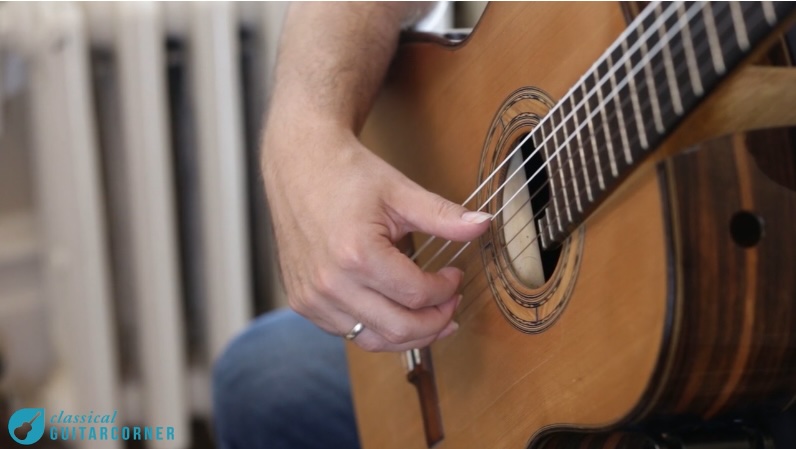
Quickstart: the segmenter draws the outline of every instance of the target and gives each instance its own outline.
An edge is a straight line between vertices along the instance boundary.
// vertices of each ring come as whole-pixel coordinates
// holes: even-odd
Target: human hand
[[[292,308],[332,334],[345,335],[359,321],[366,327],[353,341],[368,351],[398,351],[425,346],[454,332],[459,325],[451,320],[461,297],[455,293],[464,273],[449,266],[434,273],[424,272],[394,245],[409,232],[419,231],[448,240],[465,241],[474,239],[488,228],[489,214],[472,212],[423,189],[364,147],[350,130],[338,126],[314,124],[302,133],[266,133],[263,151],[263,173],[274,226],[283,281]]]

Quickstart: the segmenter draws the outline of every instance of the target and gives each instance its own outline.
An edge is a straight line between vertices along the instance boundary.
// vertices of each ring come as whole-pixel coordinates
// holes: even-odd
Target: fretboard
[[[551,111],[533,132],[533,141],[546,157],[551,197],[540,223],[543,246],[547,247],[566,238],[639,162],[652,152],[686,115],[795,8],[792,2],[677,2],[673,3],[653,3],[646,8],[601,58]]]

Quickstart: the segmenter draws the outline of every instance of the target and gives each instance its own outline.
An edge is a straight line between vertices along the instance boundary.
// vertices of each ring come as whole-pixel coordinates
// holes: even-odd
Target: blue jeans
[[[220,449],[355,449],[359,448],[343,340],[339,337],[331,336],[290,310],[280,310],[262,316],[232,342],[216,363],[213,375],[213,399],[216,438]]]

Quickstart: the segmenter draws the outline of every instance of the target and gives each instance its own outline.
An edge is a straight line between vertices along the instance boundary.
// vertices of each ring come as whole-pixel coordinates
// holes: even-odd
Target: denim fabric
[[[232,342],[216,363],[213,375],[213,398],[216,439],[221,449],[357,449],[359,445],[355,422],[343,339],[329,335],[292,311],[280,310],[262,316]]]

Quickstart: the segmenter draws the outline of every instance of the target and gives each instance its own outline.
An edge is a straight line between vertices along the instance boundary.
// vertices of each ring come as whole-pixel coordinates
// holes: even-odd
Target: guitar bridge
[[[414,385],[418,394],[427,445],[429,449],[442,440],[444,436],[442,425],[441,412],[439,406],[437,390],[433,370],[433,366],[431,358],[431,352],[429,348],[406,350],[407,371],[407,380]]]

